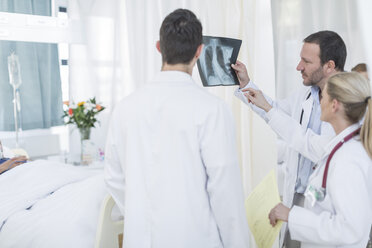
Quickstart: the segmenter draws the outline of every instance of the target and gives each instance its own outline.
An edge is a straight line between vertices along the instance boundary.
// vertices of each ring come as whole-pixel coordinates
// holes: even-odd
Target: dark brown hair
[[[347,55],[346,46],[344,42],[340,36],[335,32],[325,30],[327,31],[321,31],[312,34],[305,38],[304,41],[306,43],[311,43],[318,44],[320,48],[320,53],[319,55],[322,66],[330,60],[334,61],[336,70],[340,71],[344,71],[344,67]]]
[[[191,61],[195,54],[197,49],[202,43],[202,26],[200,22],[197,18],[194,13],[189,10],[185,9],[177,9],[168,15],[164,20],[161,26],[160,31],[160,48],[162,56],[163,63],[165,62],[168,64],[187,64]]]

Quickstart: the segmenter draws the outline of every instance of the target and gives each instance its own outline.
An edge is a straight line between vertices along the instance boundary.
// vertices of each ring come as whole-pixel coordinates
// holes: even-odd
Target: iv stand
[[[14,99],[13,97],[14,115],[15,128],[16,140],[16,148],[19,148],[18,135],[19,137],[19,131],[21,131],[20,113],[21,109],[20,101],[19,86],[22,84],[20,72],[20,68],[19,59],[17,55],[13,52],[9,57],[8,55],[8,67],[10,84],[13,86],[13,93]]]

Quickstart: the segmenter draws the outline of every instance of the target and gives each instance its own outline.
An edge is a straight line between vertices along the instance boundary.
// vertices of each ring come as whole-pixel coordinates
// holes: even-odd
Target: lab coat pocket
[[[334,209],[332,202],[332,199],[330,195],[326,194],[324,200],[322,201],[317,201],[315,204],[314,209],[317,214],[321,213],[321,212],[325,211],[333,213],[335,212]]]

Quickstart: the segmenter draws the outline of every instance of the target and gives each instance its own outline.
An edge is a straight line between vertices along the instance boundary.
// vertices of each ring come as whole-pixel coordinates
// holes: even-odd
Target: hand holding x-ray
[[[236,63],[231,65],[231,66],[234,70],[239,80],[240,84],[240,88],[243,88],[247,86],[250,81],[250,78],[247,71],[246,67],[243,63],[238,60],[237,59]]]
[[[236,63],[237,58],[242,41],[240,40],[228,38],[207,36],[203,36],[203,40],[204,48],[199,59],[197,63],[199,72],[202,82],[204,86],[233,85],[239,85],[239,81],[235,72],[231,67],[231,65]]]

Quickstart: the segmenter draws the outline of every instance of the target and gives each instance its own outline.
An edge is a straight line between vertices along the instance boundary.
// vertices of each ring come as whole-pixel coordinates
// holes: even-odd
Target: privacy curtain
[[[57,45],[53,44],[7,41],[0,41],[0,131],[14,131],[13,93],[13,89],[9,82],[8,65],[8,61],[7,57],[13,52],[19,57],[20,68],[22,83],[19,88],[20,92],[21,112],[20,111],[21,127],[23,130],[49,127],[63,124],[62,113],[62,96]],[[27,0],[24,1],[0,0],[0,11],[26,14],[45,15],[51,15],[51,5],[50,0],[43,0],[37,1]]]
[[[366,0],[359,0],[357,1],[358,7],[358,14],[360,26],[362,34],[362,42],[365,53],[367,63],[369,72],[369,77],[371,85],[371,91],[372,89],[372,45],[371,47],[372,41],[372,28],[371,30],[372,17],[371,12],[372,14],[372,1]]]
[[[68,11],[69,17],[72,22],[76,21],[81,24],[81,35],[83,39],[83,43],[73,44],[69,44],[69,90],[70,102],[76,102],[85,101],[90,98],[95,97],[98,102],[107,108],[97,116],[100,123],[95,128],[91,130],[91,139],[98,148],[104,150],[109,117],[110,113],[117,102],[125,96],[125,90],[132,87],[132,83],[129,79],[129,75],[126,69],[129,59],[127,51],[123,57],[121,51],[126,48],[126,44],[121,39],[125,30],[125,24],[120,7],[121,0],[68,0]],[[72,125],[70,125],[69,147],[70,153],[79,153],[80,149],[80,138],[79,131]]]

